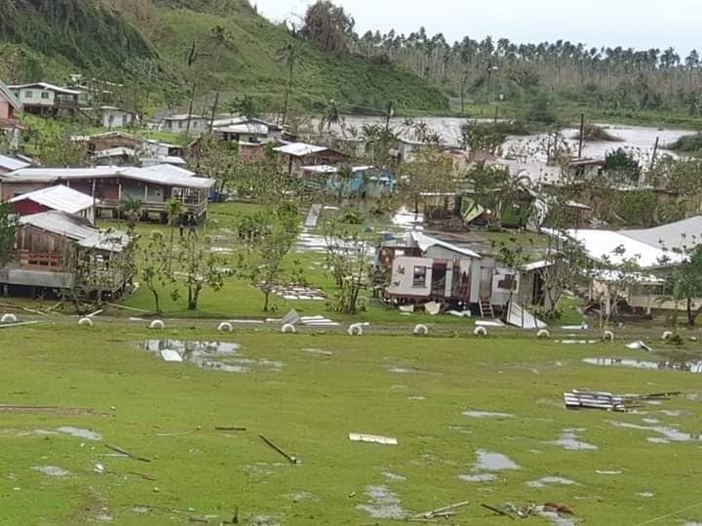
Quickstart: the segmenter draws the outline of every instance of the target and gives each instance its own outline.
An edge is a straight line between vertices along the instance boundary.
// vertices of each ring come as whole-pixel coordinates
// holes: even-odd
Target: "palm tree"
[[[128,195],[121,200],[119,210],[120,214],[126,218],[129,231],[132,232],[135,228],[143,211],[143,202],[139,199]]]

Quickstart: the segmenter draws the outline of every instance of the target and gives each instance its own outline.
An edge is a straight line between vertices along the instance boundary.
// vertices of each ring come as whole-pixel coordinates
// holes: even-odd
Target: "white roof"
[[[469,249],[456,246],[452,244],[426,235],[418,231],[412,231],[410,234],[411,238],[416,242],[418,247],[424,252],[433,246],[438,246],[474,259],[480,259],[481,256],[477,253]]]
[[[94,156],[98,158],[115,157],[126,156],[131,157],[135,156],[135,151],[132,149],[124,147],[116,147],[103,150],[95,151]]]
[[[171,120],[175,121],[182,120],[187,120],[190,118],[191,120],[196,119],[201,119],[199,120],[205,119],[205,117],[198,115],[194,114],[190,115],[186,114],[177,114],[169,116],[163,117],[163,120]]]
[[[156,157],[141,157],[140,160],[142,163],[158,165],[159,164],[165,164],[185,166],[187,164],[185,160],[178,156],[158,156]]]
[[[49,83],[43,82],[38,82],[34,83],[8,86],[12,89],[16,89],[33,88],[40,87],[44,89],[54,91],[65,94],[73,95],[77,95],[81,94],[81,91],[62,87],[54,85]]]
[[[129,237],[121,231],[102,231],[90,225],[85,219],[59,211],[50,211],[26,216],[19,218],[20,225],[31,225],[43,230],[67,237],[75,241],[81,246],[88,248],[93,248],[115,252],[120,252],[129,244]]]
[[[5,181],[49,182],[54,180],[67,178],[73,179],[117,176],[120,167],[110,166],[103,167],[63,168],[25,168],[14,171],[2,176]]]
[[[86,209],[91,208],[94,204],[93,197],[62,185],[58,185],[37,190],[13,198],[8,202],[12,203],[29,200],[47,207],[53,210],[74,214]]]
[[[321,174],[336,173],[338,172],[338,167],[333,166],[329,165],[313,165],[309,166],[303,166],[302,169],[303,171]]]
[[[21,160],[3,155],[0,155],[0,168],[4,168],[12,171],[31,166],[29,163],[21,161]]]
[[[681,249],[684,247],[691,249],[702,242],[702,216],[699,215],[672,223],[647,229],[623,230],[619,232],[629,237],[657,248],[666,249]]]
[[[244,122],[244,123],[216,126],[214,130],[215,132],[224,133],[240,134],[259,135],[268,135],[269,129],[267,125],[261,123],[251,122]]]
[[[293,156],[300,157],[328,150],[328,147],[314,145],[305,143],[291,143],[275,148],[274,151]]]
[[[635,260],[636,264],[642,268],[652,268],[666,266],[667,262],[679,262],[681,259],[679,255],[666,252],[661,249],[639,241],[619,232],[604,230],[578,230],[572,229],[565,232],[569,237],[581,243],[589,258],[601,262],[608,262],[615,265],[621,264],[626,260]],[[620,248],[622,253],[615,254]]]

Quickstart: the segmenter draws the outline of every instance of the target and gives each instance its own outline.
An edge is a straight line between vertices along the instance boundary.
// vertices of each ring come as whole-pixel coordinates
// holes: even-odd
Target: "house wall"
[[[40,204],[28,199],[25,199],[12,203],[13,210],[15,214],[22,216],[34,214],[49,211],[50,209]]]
[[[512,269],[508,269],[503,267],[496,267],[492,279],[492,293],[491,300],[493,305],[502,306],[506,306],[509,301],[510,295],[510,284],[512,284],[512,297],[515,301],[518,297],[520,277],[520,273]]]
[[[387,290],[390,295],[420,297],[427,297],[431,294],[432,272],[432,268],[433,260],[430,258],[401,256],[395,258],[393,262],[390,284]],[[424,286],[419,286],[415,285],[414,280],[415,276],[414,274],[415,268],[424,268]]]
[[[9,102],[3,99],[0,99],[0,119],[8,120],[13,118],[12,110],[14,109],[9,103]]]
[[[56,234],[46,232],[30,225],[20,225],[17,230],[16,239],[17,250],[44,256],[53,256],[61,261],[54,268],[60,271],[68,262],[68,243],[71,243],[67,239]],[[21,263],[21,266],[33,266]]]
[[[103,127],[110,128],[116,128],[128,126],[133,122],[134,116],[132,113],[115,110],[104,110],[101,116],[101,123]]]
[[[52,107],[55,103],[55,92],[37,87],[38,88],[23,88],[19,90],[13,90],[20,102],[26,105]]]

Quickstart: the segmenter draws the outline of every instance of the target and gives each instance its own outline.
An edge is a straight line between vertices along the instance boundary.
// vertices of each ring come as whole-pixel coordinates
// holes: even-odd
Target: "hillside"
[[[397,67],[349,55],[340,57],[324,53],[258,15],[246,0],[62,0],[4,0],[0,5],[0,40],[14,44],[13,49],[32,56],[35,66],[29,71],[0,68],[0,74],[12,76],[11,81],[30,80],[41,71],[56,72],[53,66],[60,65],[66,73],[70,67],[119,76],[136,63],[154,61],[159,65],[152,89],[156,92],[169,92],[163,100],[182,108],[187,100],[188,87],[197,79],[197,94],[200,101],[220,87],[224,99],[248,94],[262,110],[276,110],[280,107],[288,73],[280,58],[280,50],[292,44],[297,52],[292,98],[292,106],[307,110],[320,110],[333,98],[344,112],[381,112],[392,99],[398,110],[406,113],[448,111],[448,100],[433,84]],[[196,60],[186,67],[188,54],[194,42]]]

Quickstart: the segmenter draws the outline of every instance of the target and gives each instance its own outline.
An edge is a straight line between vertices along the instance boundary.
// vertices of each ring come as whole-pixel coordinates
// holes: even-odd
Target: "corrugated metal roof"
[[[22,110],[22,104],[13,92],[9,88],[9,87],[0,80],[0,94],[12,105],[14,109],[18,110]]]
[[[97,158],[118,157],[125,156],[130,157],[134,157],[137,153],[132,149],[124,147],[114,147],[116,148],[112,148],[96,151],[93,156]]]
[[[702,216],[699,215],[679,221],[647,229],[621,230],[620,233],[624,235],[657,248],[665,248],[669,250],[687,248],[691,249],[702,243]]]
[[[270,129],[265,124],[246,122],[247,123],[233,124],[216,127],[214,131],[221,133],[243,134],[258,135],[267,135]]]
[[[62,185],[58,185],[34,191],[13,198],[8,202],[12,203],[29,200],[57,211],[62,211],[70,214],[74,214],[86,209],[91,208],[94,204],[94,199],[90,196]]]
[[[65,180],[86,179],[110,177],[125,177],[150,183],[189,188],[206,189],[212,187],[215,183],[214,179],[196,177],[194,172],[168,164],[161,164],[144,168],[111,166],[88,168],[66,168],[62,169],[50,168],[27,168],[19,170],[0,176],[0,181],[13,182],[39,182],[50,183]]]
[[[92,226],[83,218],[62,212],[56,211],[52,211],[20,217],[19,221],[20,225],[30,225],[45,231],[64,236],[77,242],[80,246],[115,252],[120,252],[129,244],[129,238],[124,232],[115,230],[109,231],[100,230]]]
[[[79,95],[81,91],[62,87],[54,85],[49,83],[43,82],[38,82],[34,83],[8,86],[12,89],[22,89],[27,88],[40,87],[47,90],[55,91],[59,93],[67,94],[72,95]]]
[[[480,259],[481,257],[479,254],[469,249],[461,247],[426,235],[418,231],[413,231],[409,233],[423,253],[429,248],[433,246],[438,246],[446,249],[450,251],[458,253],[474,259]]]
[[[290,143],[274,149],[274,151],[293,156],[300,157],[328,150],[327,147],[303,143]]]
[[[6,156],[4,155],[0,155],[0,167],[9,170],[16,170],[24,168],[31,166],[30,164],[15,158]]]

